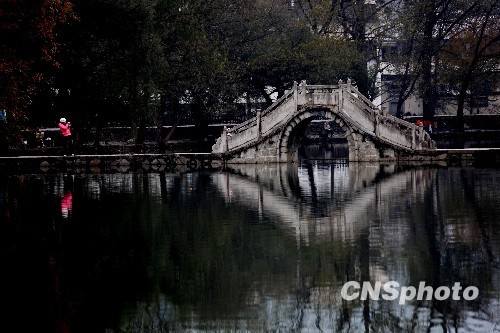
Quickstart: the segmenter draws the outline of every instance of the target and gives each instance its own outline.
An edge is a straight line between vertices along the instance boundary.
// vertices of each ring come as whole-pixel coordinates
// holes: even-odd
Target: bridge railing
[[[341,102],[342,103],[340,111],[355,127],[362,129],[366,132],[375,135],[375,129],[376,113],[378,112],[358,98],[359,95],[347,89],[342,89],[343,98]]]
[[[284,95],[282,96],[257,116],[246,121],[227,130],[227,149],[233,150],[250,144],[256,140],[262,135],[264,135],[279,123],[280,119],[275,119],[286,116],[283,114],[277,114],[273,111],[279,108],[286,103],[291,103],[291,97],[296,93],[296,88],[295,84],[293,89],[286,91]]]
[[[283,95],[270,106],[263,111],[262,114],[264,116],[269,113],[271,112],[279,106],[286,100],[291,96],[294,94],[295,90],[293,89],[289,90],[287,90]]]
[[[384,114],[367,98],[357,90],[357,88],[348,84],[343,84],[342,89],[350,95],[350,102],[355,104],[366,113],[370,114],[368,119],[372,120],[374,125],[373,130],[374,134],[381,139],[388,141],[397,146],[403,147],[407,149],[418,149],[433,148],[433,142],[429,134],[423,130],[423,128],[388,114]]]
[[[228,128],[228,133],[234,134],[235,133],[239,133],[248,129],[248,128],[256,125],[256,118],[254,117],[250,119],[229,129]],[[262,116],[264,116],[271,112],[276,108],[282,104],[288,97],[293,94],[293,89],[288,91],[281,97],[272,104],[262,112]]]
[[[337,90],[339,87],[339,85],[314,85],[306,84],[308,85],[300,86],[299,85],[299,90],[301,87],[305,87],[306,89],[315,90],[320,90],[324,89],[329,90]]]

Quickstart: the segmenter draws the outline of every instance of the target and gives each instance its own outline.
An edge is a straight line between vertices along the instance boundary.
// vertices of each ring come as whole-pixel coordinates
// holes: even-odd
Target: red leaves
[[[59,69],[58,54],[61,43],[57,35],[60,26],[74,19],[73,3],[69,0],[4,0],[0,5],[0,35],[3,36],[0,49],[0,75],[3,79],[0,83],[0,109],[4,108],[16,118],[20,118],[25,108],[29,105],[31,98],[37,91],[41,82],[48,79],[53,71]]]

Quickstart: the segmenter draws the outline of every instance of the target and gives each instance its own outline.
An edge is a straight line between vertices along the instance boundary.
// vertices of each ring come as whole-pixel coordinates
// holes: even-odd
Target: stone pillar
[[[349,92],[353,91],[350,89],[352,89],[352,85],[351,87],[352,82],[350,78],[348,78],[347,81],[347,91]]]

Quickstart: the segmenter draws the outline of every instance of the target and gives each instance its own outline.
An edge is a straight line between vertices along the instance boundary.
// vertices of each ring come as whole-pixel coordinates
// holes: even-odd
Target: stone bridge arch
[[[281,162],[298,161],[298,149],[301,143],[297,139],[302,135],[305,128],[313,119],[326,119],[334,121],[345,133],[348,146],[349,154],[348,159],[355,160],[359,159],[360,153],[366,158],[373,160],[379,159],[381,157],[388,157],[387,155],[392,154],[386,149],[378,149],[374,142],[367,137],[357,132],[355,128],[342,118],[338,111],[338,107],[333,105],[327,105],[321,106],[317,105],[301,106],[299,111],[284,127],[280,135],[279,142],[279,148],[278,155]]]

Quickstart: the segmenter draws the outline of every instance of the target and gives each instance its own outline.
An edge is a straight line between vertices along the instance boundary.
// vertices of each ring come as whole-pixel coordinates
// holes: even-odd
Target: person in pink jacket
[[[59,124],[58,125],[60,132],[61,137],[65,153],[73,152],[72,151],[72,139],[71,126],[70,122],[67,122],[66,118],[60,118]]]

